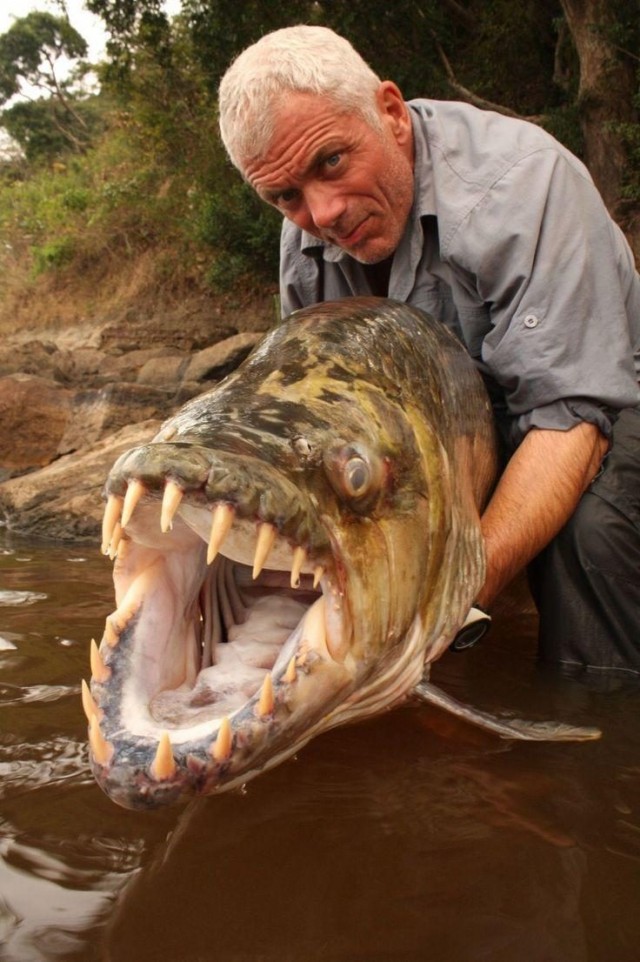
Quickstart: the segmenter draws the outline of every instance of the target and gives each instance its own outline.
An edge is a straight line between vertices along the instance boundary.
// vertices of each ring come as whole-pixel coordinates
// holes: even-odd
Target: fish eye
[[[370,484],[371,476],[371,470],[369,464],[361,457],[356,455],[348,459],[344,467],[344,478],[346,491],[352,497],[356,498],[360,497],[367,492]]]
[[[344,502],[348,503],[353,510],[359,513],[368,511],[382,489],[384,478],[384,471],[382,463],[375,453],[364,449],[361,445],[338,440],[323,453],[324,465],[328,480],[338,497]]]

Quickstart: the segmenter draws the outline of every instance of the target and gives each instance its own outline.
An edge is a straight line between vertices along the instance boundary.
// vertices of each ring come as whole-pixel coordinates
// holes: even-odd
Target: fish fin
[[[601,731],[594,727],[578,727],[552,721],[532,721],[524,719],[498,717],[459,702],[424,678],[416,687],[415,693],[426,702],[454,714],[470,723],[495,733],[504,738],[544,741],[583,741],[596,739],[601,736]]]

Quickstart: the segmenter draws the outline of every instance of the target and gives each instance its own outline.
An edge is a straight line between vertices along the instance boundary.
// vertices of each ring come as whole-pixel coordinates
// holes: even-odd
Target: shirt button
[[[537,327],[539,320],[537,316],[533,314],[527,314],[524,319],[524,326],[531,329]]]

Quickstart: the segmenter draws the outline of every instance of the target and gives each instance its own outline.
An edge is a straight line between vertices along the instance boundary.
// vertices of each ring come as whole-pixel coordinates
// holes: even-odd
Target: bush
[[[258,199],[253,190],[244,183],[234,171],[229,173],[217,187],[202,195],[197,207],[194,220],[197,240],[213,248],[215,260],[207,275],[208,281],[216,288],[226,290],[244,276],[251,275],[257,280],[276,280],[278,275],[279,243],[281,216],[273,209]]]
[[[36,245],[32,248],[34,271],[35,276],[47,270],[58,269],[70,263],[74,256],[75,252],[74,240],[70,237],[62,237],[58,239],[53,239],[40,246]]]

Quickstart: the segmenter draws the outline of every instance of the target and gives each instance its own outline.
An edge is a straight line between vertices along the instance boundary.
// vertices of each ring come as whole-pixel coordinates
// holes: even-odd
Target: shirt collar
[[[415,221],[425,216],[436,216],[435,198],[433,182],[433,167],[426,126],[417,111],[413,109],[410,101],[408,104],[412,121],[414,148],[414,202],[410,218]]]

